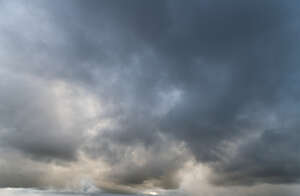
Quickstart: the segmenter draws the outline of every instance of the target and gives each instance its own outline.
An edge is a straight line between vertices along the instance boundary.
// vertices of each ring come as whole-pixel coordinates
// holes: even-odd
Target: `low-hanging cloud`
[[[15,177],[13,172],[8,180],[0,178],[0,186],[35,187],[59,186],[52,181],[42,180],[43,176],[35,173],[39,171],[47,175],[52,172],[53,179],[61,177],[56,170],[44,171],[50,165],[66,169],[72,166],[80,170],[80,174],[86,173],[99,188],[112,191],[137,192],[141,189],[161,188],[166,189],[178,188],[184,178],[182,173],[190,162],[206,165],[212,172],[208,178],[215,185],[236,185],[283,184],[298,183],[300,178],[296,146],[298,139],[297,107],[299,103],[298,81],[299,73],[297,52],[299,48],[298,5],[297,1],[235,1],[207,0],[183,2],[179,1],[93,1],[37,1],[23,2],[17,1],[1,1],[0,39],[2,43],[0,55],[2,62],[0,68],[0,146],[9,154],[20,154],[22,161],[44,165],[34,169],[24,168],[24,176],[33,177],[25,184]],[[96,174],[88,173],[89,168],[97,170],[98,162],[102,169]],[[6,164],[8,157],[4,156],[1,160]],[[22,168],[16,163],[15,168]]]

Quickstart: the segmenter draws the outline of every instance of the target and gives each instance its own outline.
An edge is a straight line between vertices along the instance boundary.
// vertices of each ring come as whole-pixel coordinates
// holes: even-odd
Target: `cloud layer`
[[[0,187],[24,187],[55,188],[78,187],[83,179],[91,181],[97,188],[113,192],[142,193],[146,190],[184,189],[184,180],[201,165],[205,168],[207,186],[217,187],[271,184],[266,186],[298,183],[300,176],[299,159],[297,145],[299,138],[298,114],[299,98],[298,80],[300,71],[298,67],[299,33],[298,20],[299,6],[296,1],[264,1],[258,0],[243,2],[231,0],[225,2],[220,0],[183,1],[145,1],[133,0],[129,2],[113,0],[89,1],[0,1],[0,59]]]

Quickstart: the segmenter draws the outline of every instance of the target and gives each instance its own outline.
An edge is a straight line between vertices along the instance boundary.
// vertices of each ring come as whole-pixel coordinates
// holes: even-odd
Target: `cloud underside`
[[[243,186],[267,184],[298,184],[300,177],[300,160],[297,146],[300,139],[298,117],[299,95],[298,40],[298,3],[293,1],[287,2],[282,0],[268,1],[257,0],[244,2],[232,0],[192,1],[105,1],[13,1],[0,1],[0,59],[0,187],[20,187],[57,188],[76,187],[88,182],[101,189],[113,192],[141,193],[145,190],[156,189],[173,189],[184,186],[184,180],[200,166],[204,168],[209,187]]]

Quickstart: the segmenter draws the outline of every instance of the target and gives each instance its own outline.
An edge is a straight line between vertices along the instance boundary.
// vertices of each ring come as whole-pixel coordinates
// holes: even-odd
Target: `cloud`
[[[48,159],[55,158],[68,160],[72,160],[76,158],[76,152],[80,145],[85,134],[80,131],[88,123],[88,115],[94,115],[88,113],[88,105],[81,106],[78,100],[80,96],[80,102],[84,102],[85,98],[81,96],[79,90],[73,89],[61,82],[54,82],[44,81],[32,76],[15,74],[4,71],[1,75],[1,107],[0,111],[1,119],[1,136],[0,143],[3,147],[7,147],[16,149],[30,155],[34,158],[41,159]],[[77,113],[82,113],[79,119]],[[71,97],[76,94],[77,92],[77,98]]]
[[[216,180],[217,183],[226,184],[255,184],[264,182],[273,184],[292,183],[290,184],[298,183],[299,179],[298,168],[299,159],[297,155],[296,145],[299,138],[298,129],[296,127],[291,129],[271,130],[267,130],[256,140],[250,142],[241,147],[241,149],[235,157],[227,163],[218,168],[220,173],[224,172],[224,176]],[[243,169],[247,167],[247,170]]]
[[[299,73],[297,53],[299,49],[298,2],[287,2],[282,0],[241,2],[235,1],[206,0],[185,2],[177,1],[167,1],[148,2],[135,0],[128,2],[102,0],[85,2],[79,1],[47,1],[41,2],[1,1],[0,20],[0,56],[2,60],[0,67],[0,146],[8,155],[0,159],[4,166],[11,168],[5,175],[10,178],[0,178],[1,186],[33,187],[66,186],[67,180],[62,174],[79,181],[86,174],[98,188],[112,191],[139,192],[144,189],[172,189],[181,187],[184,179],[182,173],[190,162],[204,165],[212,171],[207,178],[216,185],[257,185],[265,183],[278,184],[298,183],[300,177],[296,152],[297,134],[298,81]],[[21,173],[28,182],[16,177],[18,168],[22,168]],[[23,167],[21,163],[36,165],[35,169]],[[7,161],[14,159],[21,160],[10,166]],[[47,175],[57,180],[45,181]],[[71,168],[81,171],[72,175]]]

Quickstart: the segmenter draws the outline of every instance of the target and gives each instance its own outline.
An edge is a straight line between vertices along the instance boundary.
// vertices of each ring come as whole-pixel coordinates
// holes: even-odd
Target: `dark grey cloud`
[[[228,163],[222,164],[218,171],[225,174],[218,177],[221,177],[214,180],[216,183],[233,185],[236,184],[243,184],[250,185],[263,182],[275,184],[290,183],[299,183],[299,159],[297,145],[299,138],[298,127],[293,128],[276,130],[267,130],[256,140],[250,142],[243,146],[235,158]]]
[[[1,54],[4,79],[1,83],[0,107],[0,146],[23,153],[32,159],[50,162],[54,160],[76,161],[81,152],[93,160],[103,159],[112,169],[105,179],[112,183],[133,187],[151,187],[174,188],[180,185],[179,173],[190,160],[206,165],[214,171],[213,181],[218,184],[231,184],[239,185],[263,183],[297,183],[300,177],[296,147],[298,139],[295,108],[299,105],[298,79],[299,73],[297,52],[299,48],[298,3],[294,1],[235,1],[207,0],[186,2],[178,1],[104,1],[89,1],[1,2],[3,11],[8,20],[1,20],[0,27],[1,40],[4,44]],[[84,94],[91,96],[100,103],[101,114],[86,118],[85,109],[90,112],[88,104],[79,105],[81,97],[75,89],[66,94],[68,88],[84,89]],[[49,88],[58,81],[67,85],[62,94],[57,94]],[[108,125],[98,127],[106,119]],[[61,114],[66,107],[68,112]],[[67,99],[72,104],[65,104]]]

